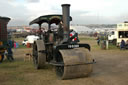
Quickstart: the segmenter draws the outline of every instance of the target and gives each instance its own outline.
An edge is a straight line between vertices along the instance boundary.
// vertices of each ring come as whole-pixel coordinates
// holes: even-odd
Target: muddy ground
[[[6,60],[1,64],[0,65],[0,85],[128,85],[128,50],[120,50],[117,48],[106,50],[101,50],[96,44],[96,40],[92,39],[86,39],[88,40],[82,39],[81,38],[81,42],[88,43],[90,44],[92,48],[91,53],[96,62],[93,66],[93,72],[90,77],[81,78],[66,80],[62,80],[58,79],[55,73],[54,67],[49,65],[46,66],[48,67],[42,70],[36,70],[33,65],[32,61],[28,61],[24,62],[24,54],[28,52],[32,49],[28,49],[24,48],[20,49],[20,48],[15,50],[14,54],[15,60],[14,62],[10,62]]]

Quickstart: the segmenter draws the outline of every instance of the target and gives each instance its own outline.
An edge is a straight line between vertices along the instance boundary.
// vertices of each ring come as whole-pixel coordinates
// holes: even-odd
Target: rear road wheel
[[[33,60],[34,64],[37,69],[41,69],[45,67],[44,66],[46,61],[46,54],[42,52],[39,52],[44,50],[43,46],[40,46],[43,44],[42,41],[43,40],[39,40],[37,41],[33,44]]]

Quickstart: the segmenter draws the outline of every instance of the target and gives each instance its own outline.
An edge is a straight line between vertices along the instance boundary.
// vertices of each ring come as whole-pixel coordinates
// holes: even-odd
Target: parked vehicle
[[[5,50],[7,50],[8,46],[8,38],[7,29],[7,25],[10,19],[11,18],[5,17],[0,17],[0,63],[3,61],[4,57]]]
[[[117,29],[116,29],[109,34],[111,35],[108,35],[108,39],[109,41],[114,43],[114,41],[116,45],[119,46],[121,42],[121,40],[124,40],[126,42],[128,39],[128,22],[123,22],[125,23],[121,23],[117,24]]]
[[[22,45],[27,45],[27,43],[33,44],[34,42],[35,41],[39,39],[39,37],[35,35],[28,35],[24,40],[22,43]]]

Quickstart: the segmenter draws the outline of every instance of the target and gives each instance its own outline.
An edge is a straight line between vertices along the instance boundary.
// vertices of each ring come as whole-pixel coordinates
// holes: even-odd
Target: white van
[[[27,43],[33,44],[34,42],[35,41],[39,39],[39,36],[32,35],[28,35],[24,40],[23,42],[22,40],[22,45],[27,45]]]
[[[108,35],[108,40],[111,41],[115,40],[116,41],[116,45],[119,46],[121,42],[121,40],[124,40],[126,42],[128,39],[128,22],[123,22],[125,23],[121,23],[117,24],[117,29],[116,29],[111,33],[113,34]]]

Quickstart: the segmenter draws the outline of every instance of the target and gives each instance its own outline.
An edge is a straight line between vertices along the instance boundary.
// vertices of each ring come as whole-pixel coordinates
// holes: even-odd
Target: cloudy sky
[[[30,21],[37,17],[42,15],[53,14],[61,14],[62,12],[61,4],[67,4],[67,3],[71,4],[70,11],[71,9],[70,14],[73,18],[72,24],[112,24],[119,23],[124,21],[128,21],[128,0],[0,0],[0,16],[7,16],[11,18],[11,20],[9,23],[9,25],[13,26],[22,25],[28,25]]]

